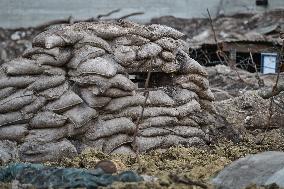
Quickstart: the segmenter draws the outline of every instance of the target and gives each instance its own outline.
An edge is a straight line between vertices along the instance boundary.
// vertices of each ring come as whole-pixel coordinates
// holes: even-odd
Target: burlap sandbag
[[[52,100],[60,98],[60,96],[61,96],[69,89],[69,85],[68,82],[64,82],[64,83],[58,86],[44,90],[38,93],[42,96],[49,100]]]
[[[19,142],[23,142],[23,140],[28,133],[29,132],[27,128],[28,128],[28,124],[21,124],[17,125],[13,125],[4,127],[0,127],[0,140],[9,140]]]
[[[107,77],[112,77],[117,73],[117,69],[115,65],[111,64],[113,63],[101,57],[96,57],[98,58],[90,59],[86,60],[86,61],[81,63],[78,67],[76,71],[79,73],[86,74],[95,74]]]
[[[162,51],[162,47],[161,47],[158,45],[154,43],[151,42],[141,46],[137,53],[137,58],[140,59],[145,59],[153,57],[155,57]]]
[[[82,103],[82,104],[76,106],[69,110],[65,112],[64,111],[64,115],[68,117],[70,121],[74,124],[75,128],[79,128],[82,127],[90,121],[96,117],[97,117],[97,113],[95,109],[89,107],[85,104]]]
[[[157,90],[153,91],[149,91],[149,95],[147,103],[147,105],[154,106],[173,106],[175,103],[173,99],[167,95],[164,91],[160,90]]]
[[[162,128],[150,127],[152,128],[140,129],[138,133],[139,138],[140,136],[145,137],[150,137],[165,136],[170,134],[173,133],[170,129],[166,129]]]
[[[49,110],[55,112],[62,112],[67,110],[77,105],[82,103],[83,101],[76,93],[71,90],[68,90],[70,91],[65,92],[60,98],[47,104],[45,107],[46,110]]]
[[[51,66],[49,65],[42,65],[42,66],[44,69],[44,74],[50,76],[56,75],[59,76],[61,75],[66,76],[67,73],[66,72],[64,68]]]
[[[128,96],[124,97],[114,98],[110,101],[106,107],[104,107],[104,110],[113,112],[118,111],[131,106],[143,105],[145,101],[145,97],[137,94],[137,95],[132,96]]]
[[[175,117],[179,115],[179,111],[175,108],[159,107],[147,107],[146,109],[145,107],[144,113],[144,117],[151,117],[164,116],[168,116]]]
[[[21,112],[25,114],[34,113],[38,112],[46,103],[47,102],[46,98],[45,98],[41,96],[37,97],[36,98],[31,104],[27,105],[21,109]]]
[[[194,83],[189,81],[190,82],[184,83],[181,84],[182,88],[184,88],[192,91],[196,93],[200,99],[208,100],[210,101],[214,101],[215,97],[214,99],[214,94],[212,93],[210,89],[205,90],[200,87]]]
[[[138,35],[134,35],[128,34],[130,35],[127,35],[115,38],[113,41],[114,45],[119,45],[130,46],[134,45],[139,46],[143,45],[149,42],[150,42],[150,40],[146,38],[142,37]]]
[[[80,90],[82,99],[87,103],[85,104],[89,104],[87,105],[93,108],[100,108],[105,106],[113,99],[109,97],[98,96],[93,93],[93,92],[88,89],[84,88],[83,88]]]
[[[0,140],[0,165],[3,166],[16,161],[19,158],[18,153],[17,144],[18,143],[7,140]]]
[[[156,117],[151,117],[143,120],[143,121],[140,125],[139,123],[139,128],[143,129],[153,127],[158,127],[171,126],[175,126],[177,124],[178,120],[176,117],[163,116],[160,116]]]
[[[14,124],[27,123],[30,119],[31,117],[32,119],[33,114],[24,114],[20,112],[8,112],[10,113],[0,114],[0,127],[3,126]]]
[[[60,56],[62,50],[64,50],[64,48],[58,48],[58,47],[50,49],[47,49],[39,47],[33,47],[33,48],[25,50],[22,55],[22,57],[27,58],[31,58],[33,55],[38,54],[44,54],[48,55],[52,57],[56,57]]]
[[[161,56],[162,59],[169,62],[173,62],[175,60],[175,56],[172,52],[166,51],[162,51]]]
[[[186,83],[188,82],[192,82],[197,85],[204,90],[207,90],[209,87],[209,81],[203,76],[196,74],[189,74],[187,75],[182,75],[175,78],[175,82],[178,84]]]
[[[118,45],[120,46],[115,46],[114,53],[114,59],[123,66],[129,66],[136,58],[137,54],[138,46],[128,46]]]
[[[115,135],[119,133],[128,134],[133,134],[134,131],[136,126],[135,125],[131,120],[125,117],[120,117],[122,118],[118,118],[106,121],[100,120],[99,120],[91,127],[89,132],[85,134],[86,138],[87,138],[90,140],[95,140],[99,138]]]
[[[102,149],[104,153],[106,153],[108,154],[112,152],[117,148],[123,145],[123,144],[130,143],[133,141],[133,136],[130,136],[126,134],[117,134],[119,135],[114,135],[108,138],[106,138],[105,142]]]
[[[148,29],[153,32],[152,39],[155,40],[156,40],[162,37],[168,37],[176,39],[179,39],[185,36],[184,34],[180,32],[173,28],[163,25],[156,24],[152,24],[146,27],[148,28]]]
[[[138,119],[136,118],[140,117],[142,110],[142,106],[137,106],[133,107],[129,107],[121,110],[120,112],[116,113],[104,114],[101,116],[99,117],[103,120],[108,120],[121,117],[128,117],[132,119]]]
[[[24,88],[28,86],[30,84],[34,82],[39,78],[36,77],[28,76],[24,76],[16,77],[18,76],[12,77],[5,77],[7,76],[3,77],[1,75],[0,80],[0,89],[6,88],[9,87]]]
[[[167,37],[163,37],[160,39],[155,41],[155,43],[159,45],[164,49],[170,51],[175,51],[177,49],[178,45],[177,41],[172,38]]]
[[[12,60],[9,62],[4,64],[3,66],[7,75],[12,75],[10,76],[17,75],[31,75],[42,74],[44,71],[43,67],[42,67],[33,60],[31,60],[23,58],[18,58],[13,60]]]
[[[89,45],[85,45],[80,48],[75,50],[73,53],[73,57],[69,62],[67,65],[68,68],[72,68],[75,69],[83,62],[89,59],[99,57],[105,54],[105,50],[104,50],[100,48],[94,47]]]
[[[187,103],[176,108],[179,113],[179,117],[184,117],[190,114],[197,113],[195,112],[200,112],[201,110],[200,104],[195,100],[192,100]]]
[[[66,122],[68,117],[51,112],[47,111],[46,111],[44,112],[39,112],[31,119],[29,124],[30,126],[30,128],[40,129],[41,128],[53,128],[53,127],[57,128],[63,126]]]
[[[0,90],[0,100],[1,100],[9,96],[15,92],[17,90],[13,87],[9,87],[1,89]]]
[[[103,94],[104,96],[114,98],[129,96],[131,96],[135,95],[135,92],[133,91],[126,91],[116,88],[110,88],[106,90]]]
[[[197,101],[198,97],[197,94],[193,92],[186,89],[176,88],[178,89],[176,89],[172,92],[172,96],[178,106],[179,105],[185,104],[194,99],[196,99]]]
[[[85,35],[84,38],[83,38],[77,42],[77,43],[73,46],[77,49],[82,47],[86,45],[90,45],[91,46],[103,49],[107,52],[110,53],[112,53],[112,49],[109,43],[101,38],[96,36],[97,35],[89,34],[89,35]]]
[[[5,113],[18,110],[25,106],[26,105],[31,104],[36,98],[33,93],[34,92],[29,91],[25,92],[23,91],[19,91],[0,101],[0,113]]]
[[[110,79],[110,81],[112,85],[112,87],[121,89],[127,91],[134,91],[137,87],[132,81],[125,76],[121,74],[118,74],[116,75]]]
[[[124,145],[120,146],[112,151],[111,154],[122,154],[126,155],[125,154],[129,155],[133,157],[136,155],[133,149],[128,145]]]
[[[164,63],[161,67],[162,71],[166,73],[174,73],[179,71],[181,67],[182,66],[178,63],[180,62],[174,61],[170,62],[168,62]]]
[[[34,83],[30,84],[27,88],[28,90],[37,91],[41,91],[58,86],[64,83],[65,79],[66,79],[65,76],[41,76],[41,77],[37,79]]]
[[[76,149],[72,143],[67,140],[61,140],[63,141],[55,142],[51,142],[44,144],[45,143],[33,142],[29,142],[25,143],[20,146],[19,151],[20,160],[24,162],[28,162],[35,163],[50,161],[51,162],[56,162],[62,159],[63,158],[72,158],[77,155],[77,153]]]
[[[186,117],[179,119],[177,124],[180,125],[189,126],[194,127],[198,127],[199,126],[197,122],[196,122],[192,119],[189,117]]]
[[[198,62],[193,59],[191,59],[185,52],[183,55],[185,59],[181,66],[181,73],[188,74],[196,74],[200,75],[205,76],[207,77],[208,75],[204,67],[201,66]]]
[[[97,75],[88,75],[88,76],[70,77],[70,80],[74,81],[77,84],[81,86],[90,86],[94,85],[98,87],[101,93],[103,92],[112,86],[112,85],[108,79],[104,77]]]

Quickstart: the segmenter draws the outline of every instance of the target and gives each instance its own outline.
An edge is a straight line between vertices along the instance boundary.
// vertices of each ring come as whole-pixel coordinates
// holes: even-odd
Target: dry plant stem
[[[179,177],[175,174],[172,174],[172,172],[169,176],[174,182],[181,183],[192,186],[196,186],[200,187],[204,189],[207,189],[208,187],[208,186],[200,182],[196,181],[192,181],[191,179],[187,178],[183,178]]]
[[[133,141],[132,145],[136,154],[136,159],[138,163],[139,167],[139,169],[141,168],[141,164],[139,154],[139,147],[137,142],[137,138],[139,129],[139,125],[143,120],[143,118],[144,112],[149,95],[149,91],[148,88],[149,82],[151,75],[151,63],[149,68],[147,76],[144,87],[145,89],[144,93],[143,95],[145,96],[145,100],[143,104],[142,109],[140,116],[137,121],[135,131],[133,137]],[[151,61],[155,61],[153,57]]]
[[[282,55],[284,50],[284,39],[283,41],[279,57],[279,62],[277,70],[277,77],[271,93],[273,95],[270,97],[269,112],[268,119],[266,127],[263,138],[262,138],[260,142],[261,144],[264,140],[266,136],[267,132],[270,127],[271,121],[271,119],[273,115],[273,109],[274,97],[277,90],[280,74],[280,69],[282,61],[281,58]]]
[[[224,62],[228,64],[231,69],[235,71],[240,81],[244,82],[245,84],[246,82],[241,77],[236,68],[234,64],[227,56],[220,47],[217,39],[216,33],[214,28],[212,19],[211,15],[209,11],[209,9],[207,9],[207,11],[210,23],[214,38],[217,48],[216,54],[220,62],[222,62],[221,56],[222,57],[224,58]]]
[[[251,61],[254,66],[256,74],[256,79],[258,80],[258,84],[260,88],[263,87],[264,87],[264,83],[263,79],[261,79],[258,72],[257,67],[253,59],[253,57],[251,51],[250,52],[250,57]]]

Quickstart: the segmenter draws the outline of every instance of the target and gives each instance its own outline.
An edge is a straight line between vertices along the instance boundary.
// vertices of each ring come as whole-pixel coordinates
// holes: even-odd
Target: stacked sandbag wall
[[[206,71],[195,61],[188,56],[186,43],[180,39],[183,34],[169,27],[158,25],[143,26],[127,21],[120,21],[116,22],[78,23],[77,24],[52,26],[34,38],[33,43],[33,48],[25,52],[21,57],[1,65],[0,86],[0,140],[9,140],[18,143],[20,158],[25,161],[38,162],[57,159],[76,154],[77,150],[70,140],[78,140],[83,144],[103,151],[107,153],[124,153],[133,151],[131,146],[137,122],[142,112],[142,106],[146,103],[142,121],[139,126],[137,142],[140,151],[146,151],[157,148],[164,148],[175,145],[181,144],[189,146],[199,144],[204,144],[208,137],[208,128],[211,123],[210,117],[214,109],[211,102],[215,100],[209,88]],[[147,100],[142,89],[138,90],[137,85],[129,79],[128,74],[139,71],[157,70],[171,75],[171,85],[157,88],[151,88]]]

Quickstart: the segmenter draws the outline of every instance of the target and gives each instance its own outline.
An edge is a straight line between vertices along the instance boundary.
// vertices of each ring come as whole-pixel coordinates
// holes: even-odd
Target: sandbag
[[[201,66],[198,62],[193,59],[189,58],[187,54],[185,52],[186,60],[186,61],[182,63],[181,68],[181,73],[188,74],[196,74],[201,75],[207,77],[208,75],[204,67]]]
[[[35,54],[31,56],[31,59],[36,60],[37,63],[41,65],[46,65],[57,66],[59,67],[65,65],[70,59],[72,55],[72,50],[69,48],[61,48],[60,47],[58,56],[53,56],[46,54]]]
[[[53,127],[57,128],[63,126],[66,122],[68,117],[64,116],[51,112],[46,111],[44,112],[40,112],[31,119],[29,123],[31,129],[32,128],[37,128],[35,129],[44,128],[53,128]]]
[[[65,112],[64,111],[64,115],[68,117],[70,121],[74,124],[75,128],[79,128],[82,127],[97,116],[97,113],[95,109],[91,108],[84,104],[80,104]]]
[[[158,128],[152,127],[151,128],[141,129],[139,130],[138,134],[139,138],[140,136],[145,137],[152,137],[163,136],[168,135],[174,132],[171,131],[171,129]]]
[[[155,57],[162,51],[162,47],[161,47],[158,45],[154,43],[151,42],[141,46],[137,53],[137,58],[140,59],[145,59],[153,57]]]
[[[156,90],[154,91],[149,91],[149,94],[147,104],[151,106],[173,106],[175,103],[173,99],[167,95],[164,91],[160,90]]]
[[[184,75],[178,76],[175,78],[175,82],[179,84],[190,82],[192,82],[197,85],[204,90],[205,90],[209,88],[209,81],[203,76],[201,76],[197,74],[187,74],[189,75]]]
[[[46,99],[44,97],[40,96],[36,98],[31,104],[27,105],[21,109],[21,112],[25,114],[35,113],[43,107],[46,103]]]
[[[68,68],[72,68],[75,69],[83,62],[89,59],[90,59],[94,58],[99,57],[105,54],[105,50],[104,50],[100,48],[94,47],[89,45],[85,45],[78,49],[76,49],[73,53],[73,57],[69,62],[67,65]]]
[[[111,85],[112,87],[121,89],[127,91],[132,91],[136,89],[137,87],[132,81],[123,75],[119,74],[116,75],[110,79]]]
[[[114,50],[114,59],[123,66],[129,66],[136,58],[137,51],[138,47],[136,46],[128,46],[118,45],[120,46],[116,46]]]
[[[48,65],[42,65],[42,66],[44,69],[44,74],[49,76],[58,75],[60,76],[61,75],[65,76],[66,75],[66,71],[62,68],[60,67],[56,67]]]
[[[0,90],[0,100],[1,100],[9,96],[15,92],[17,90],[13,87],[9,87],[1,89]]]
[[[114,98],[110,101],[106,107],[104,107],[104,110],[113,112],[118,111],[131,106],[143,105],[145,102],[145,97],[141,95],[136,95],[134,96],[128,96],[124,97]]]
[[[194,99],[196,99],[197,101],[198,97],[197,94],[193,92],[186,89],[182,89],[178,88],[172,92],[172,96],[178,106],[179,105],[184,104]]]
[[[77,155],[77,153],[76,149],[73,144],[67,140],[61,140],[63,141],[55,142],[51,142],[46,144],[36,143],[31,143],[27,142],[20,146],[19,152],[20,160],[24,162],[28,162],[35,163],[50,161],[51,162],[56,162],[62,159],[63,158],[72,158]]]
[[[36,98],[33,93],[34,92],[29,91],[25,92],[23,91],[19,91],[0,101],[0,113],[5,113],[18,110],[25,106],[26,105],[31,104]]]
[[[45,109],[50,111],[57,112],[62,112],[67,110],[77,105],[82,103],[83,101],[78,95],[71,90],[68,90],[70,91],[65,92],[60,98],[47,104],[45,107]]]
[[[108,120],[121,117],[128,117],[132,119],[138,119],[136,118],[140,117],[142,110],[142,106],[137,106],[133,107],[130,107],[123,109],[119,112],[114,114],[110,113],[112,114],[105,114],[99,117],[103,120]]]
[[[175,61],[173,62],[167,62],[162,65],[161,70],[166,73],[173,73],[178,71],[179,69],[180,71],[180,66],[181,68],[180,64],[177,63],[179,62],[175,62]]]
[[[166,50],[171,51],[171,52],[176,50],[178,46],[177,41],[172,38],[166,37],[162,37],[162,38],[155,41],[155,43],[162,47],[162,48]]]
[[[14,162],[19,158],[18,155],[18,151],[16,142],[14,142],[6,140],[0,140],[0,165],[4,166],[5,165],[10,164],[8,163]]]
[[[33,47],[33,48],[25,50],[22,55],[22,57],[27,58],[31,58],[33,55],[38,54],[43,54],[50,55],[52,57],[56,57],[60,55],[60,50],[63,50],[59,48],[58,47],[50,49],[47,49],[39,47]]]
[[[180,117],[184,117],[188,115],[193,113],[200,112],[201,110],[200,104],[195,100],[192,100],[187,103],[176,108],[179,113],[179,115]]]
[[[24,88],[28,86],[30,84],[34,82],[38,79],[37,77],[25,76],[22,76],[18,77],[0,77],[0,89],[6,88],[9,87]]]
[[[139,46],[143,45],[149,42],[150,42],[150,40],[145,38],[138,35],[127,35],[119,37],[118,37],[113,40],[114,45],[119,45],[130,46],[134,45]]]
[[[28,143],[34,142],[38,142],[45,143],[54,142],[59,140],[68,136],[68,131],[66,127],[62,127],[58,128],[46,128],[36,129],[30,130],[28,135],[26,136],[25,141],[26,142],[30,142]]]
[[[86,45],[88,45],[99,48],[104,49],[106,52],[111,53],[112,53],[112,49],[109,43],[101,38],[96,36],[97,35],[90,34],[89,35],[85,35],[83,39],[80,40],[73,46],[77,49]]]
[[[10,113],[0,114],[0,127],[3,126],[14,124],[20,123],[24,123],[28,122],[29,119],[32,118],[33,115],[31,114],[23,114],[20,112],[8,112]]]
[[[135,92],[133,91],[126,91],[116,88],[110,88],[106,90],[103,94],[104,96],[114,98],[129,96],[131,96],[135,95]]]
[[[189,117],[184,117],[180,119],[177,124],[180,125],[189,126],[194,127],[198,127],[199,126],[198,123]]]
[[[69,85],[68,82],[64,82],[64,83],[58,86],[44,90],[40,92],[39,91],[39,95],[44,97],[48,100],[52,100],[60,98],[60,96],[61,96],[69,89]]]
[[[46,76],[42,76],[39,78],[33,83],[27,87],[27,90],[37,91],[41,91],[58,86],[64,83],[65,79],[66,79],[65,76],[49,76],[51,77]]]
[[[3,65],[6,73],[7,73],[7,75],[15,76],[20,75],[33,75],[42,74],[44,70],[38,63],[33,60],[26,59],[22,58],[17,58]]]
[[[178,123],[178,119],[176,117],[162,116],[158,116],[156,117],[151,117],[143,120],[143,122],[139,124],[139,128],[143,129],[153,127],[159,127],[170,126],[174,126]]]
[[[113,154],[121,154],[125,155],[125,154],[129,155],[133,157],[136,155],[132,148],[128,145],[123,145],[121,146],[120,146],[115,149],[110,153]]]
[[[198,137],[202,139],[205,138],[206,135],[205,134],[201,129],[195,127],[185,126],[174,126],[176,127],[166,128],[172,131],[172,134],[187,138],[190,137]]]
[[[144,117],[151,117],[164,116],[168,116],[175,117],[179,115],[179,114],[178,110],[174,108],[158,107],[146,107],[144,111]]]
[[[175,55],[172,53],[168,51],[162,51],[161,56],[161,58],[165,60],[166,61],[171,62],[175,60]]]
[[[90,90],[86,89],[81,89],[81,96],[82,98],[88,105],[89,106],[93,108],[99,108],[103,107],[109,103],[112,99],[109,97],[97,96],[93,94]]]
[[[117,134],[119,135],[114,135],[106,139],[102,149],[103,152],[108,154],[112,152],[117,148],[123,145],[123,144],[130,143],[133,141],[133,136],[130,136],[126,134]]]
[[[134,130],[135,130],[136,126],[131,120],[125,117],[120,117],[122,118],[118,118],[106,121],[100,120],[97,121],[90,129],[85,135],[89,140],[95,140],[99,138],[115,135],[119,133],[128,134],[133,134]]]
[[[29,132],[27,128],[28,128],[28,125],[26,124],[20,124],[18,125],[13,125],[4,127],[0,127],[0,140],[9,140],[19,142],[23,142],[23,141],[25,137]]]
[[[84,74],[96,74],[107,77],[112,77],[117,73],[117,69],[115,65],[112,64],[112,63],[101,57],[98,57],[94,59],[89,59],[79,65],[77,69],[77,72]]]
[[[166,37],[170,37],[176,39],[177,39],[181,38],[185,36],[184,34],[178,31],[177,30],[167,26],[163,25],[156,24],[152,24],[146,27],[155,34],[152,36],[156,38]]]
[[[77,84],[81,86],[89,86],[94,85],[98,87],[101,93],[102,93],[106,90],[112,86],[111,80],[108,80],[107,78],[97,75],[88,75],[88,76],[70,77],[70,80],[75,82]]]

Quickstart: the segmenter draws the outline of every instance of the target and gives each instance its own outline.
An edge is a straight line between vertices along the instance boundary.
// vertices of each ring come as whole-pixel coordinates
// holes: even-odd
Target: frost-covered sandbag
[[[207,77],[208,75],[204,67],[201,66],[198,62],[193,59],[189,58],[189,57],[185,52],[186,59],[181,66],[181,73],[190,74],[196,74],[200,75],[205,76]]]
[[[179,136],[187,138],[190,137],[194,137],[205,138],[205,133],[200,129],[195,127],[185,126],[174,126],[176,127],[164,128],[165,129],[171,130],[171,133]]]
[[[51,112],[47,111],[44,112],[40,112],[31,119],[29,124],[30,126],[30,128],[37,128],[35,129],[44,128],[53,128],[53,127],[57,128],[63,126],[66,122],[68,117]]]
[[[107,52],[110,53],[112,52],[112,49],[109,43],[103,39],[92,34],[87,34],[89,35],[86,35],[73,46],[77,49],[78,49],[86,45],[90,45],[91,46],[103,49]]]
[[[36,61],[23,58],[19,58],[12,60],[9,62],[4,64],[3,66],[7,75],[12,75],[10,76],[17,75],[31,75],[42,74],[44,71],[43,67],[40,66]]]
[[[161,56],[161,58],[165,60],[166,61],[171,62],[175,60],[175,55],[172,53],[168,51],[162,51]]]
[[[62,112],[67,110],[77,105],[82,103],[83,101],[76,93],[71,90],[70,90],[65,93],[58,99],[49,103],[45,106],[45,109],[48,110],[56,112]]]
[[[85,45],[80,48],[76,49],[73,53],[73,57],[69,62],[67,65],[68,68],[72,68],[75,69],[83,62],[89,59],[90,59],[94,58],[99,57],[105,54],[105,50],[97,47],[94,47],[89,45]]]
[[[9,87],[24,88],[28,86],[30,84],[34,82],[39,78],[30,76],[10,77],[2,77],[1,75],[0,80],[0,89],[6,88]]]
[[[133,91],[126,91],[116,88],[110,88],[106,90],[103,94],[103,95],[108,97],[115,98],[120,97],[131,96],[135,95],[135,92]]]
[[[120,146],[115,149],[110,153],[113,154],[127,154],[133,157],[135,156],[135,153],[133,149],[128,145],[123,145],[121,146]]]
[[[178,123],[178,119],[176,117],[162,116],[159,116],[155,117],[151,117],[143,120],[143,121],[140,125],[139,123],[139,128],[143,129],[153,127],[157,127],[172,126],[176,125]]]
[[[29,132],[27,128],[28,128],[28,124],[19,124],[17,125],[13,125],[4,127],[0,127],[0,140],[9,140],[19,142],[23,142],[24,137],[29,133],[27,132]]]
[[[167,62],[163,64],[161,68],[163,72],[168,73],[174,73],[178,71],[178,69],[179,71],[181,67],[179,63],[175,61],[173,62]]]
[[[163,136],[168,135],[172,133],[175,134],[172,130],[172,129],[159,128],[151,127],[152,128],[141,129],[139,130],[138,135],[139,136],[146,137],[150,137]]]
[[[58,86],[44,90],[38,93],[42,96],[49,100],[52,100],[57,99],[61,96],[67,91],[69,87],[68,82],[64,82],[64,83]]]
[[[114,151],[115,149],[123,145],[123,144],[130,143],[133,141],[133,136],[132,136],[125,134],[116,134],[118,135],[114,135],[110,137],[105,140],[105,144],[102,147],[102,151],[105,153],[110,153]]]
[[[136,59],[138,47],[136,46],[128,46],[118,45],[120,46],[116,46],[114,50],[114,57],[117,62],[124,66],[128,66]]]
[[[131,34],[115,38],[113,41],[114,44],[117,45],[131,46],[133,45],[140,46],[145,44],[149,42],[150,42],[150,40],[146,38],[142,37],[138,35],[129,35]]]
[[[82,98],[88,105],[89,106],[93,108],[100,108],[105,106],[113,99],[109,97],[100,96],[96,96],[93,92],[88,89],[83,88],[82,90],[81,88],[81,96]]]
[[[205,100],[214,101],[215,99],[214,95],[210,89],[206,89],[208,90],[203,90],[198,92],[199,98]]]
[[[97,113],[95,109],[91,108],[84,104],[80,104],[65,112],[64,111],[64,115],[68,117],[72,124],[73,123],[76,129],[82,127],[90,121],[96,117],[97,117]]]
[[[40,162],[44,162],[49,161],[54,162],[58,161],[63,158],[71,158],[77,155],[77,153],[76,149],[72,143],[67,140],[61,140],[63,141],[56,142],[52,142],[44,144],[35,142],[31,143],[27,142],[20,146],[19,152],[20,160],[26,162],[35,162],[33,163]]]
[[[67,73],[66,73],[65,69],[61,68],[63,67],[56,67],[48,65],[42,65],[43,69],[44,67],[44,72],[42,72],[46,75],[51,76],[55,75],[59,76],[57,75],[61,76],[60,75],[66,76]]]
[[[70,77],[70,80],[75,82],[77,84],[81,86],[89,86],[94,85],[98,87],[101,93],[102,92],[103,92],[112,86],[111,80],[108,80],[107,78],[97,75],[88,75],[88,76]],[[115,78],[117,76],[116,74]]]
[[[18,158],[18,151],[16,142],[14,142],[6,140],[0,140],[0,165],[7,165],[9,163],[16,161]]]
[[[101,116],[101,119],[106,120],[122,117],[128,117],[132,119],[138,119],[136,118],[140,117],[142,110],[142,106],[136,106],[134,107],[130,107],[122,109],[120,112],[113,114],[105,114]]]
[[[29,133],[25,138],[25,142],[38,142],[47,143],[55,141],[57,141],[68,136],[67,128],[65,127],[62,127],[58,128],[50,128],[34,129],[29,131]]]
[[[30,84],[27,88],[28,90],[37,91],[41,91],[58,86],[64,83],[65,79],[66,79],[65,76],[41,76],[41,77],[37,79],[34,83]]]
[[[166,37],[162,37],[162,38],[155,41],[155,43],[162,47],[164,49],[170,51],[175,51],[177,49],[178,45],[177,41],[172,38]]]
[[[175,103],[173,99],[167,95],[164,91],[160,90],[156,90],[154,91],[149,91],[148,101],[147,104],[151,106],[173,106]]]
[[[19,91],[4,99],[0,101],[0,113],[5,113],[18,110],[25,106],[26,105],[30,104],[35,100],[35,96],[34,96],[33,92],[29,91],[25,92],[26,91]]]
[[[187,103],[176,108],[179,113],[179,114],[180,117],[184,117],[188,115],[189,114],[190,114],[201,111],[201,108],[199,103],[195,100],[191,100],[191,101]]]
[[[151,42],[141,46],[137,53],[137,58],[140,59],[145,59],[153,57],[155,57],[162,51],[162,47],[161,47],[155,43],[153,43]]]
[[[178,125],[181,125],[194,127],[198,127],[198,123],[197,123],[192,119],[189,117],[183,117],[185,118],[182,118],[178,121]]]
[[[77,69],[77,72],[84,74],[96,74],[107,77],[112,77],[117,73],[117,69],[115,65],[111,64],[113,63],[101,57],[98,57],[94,59],[89,59],[79,65]]]
[[[170,37],[176,39],[178,39],[185,36],[184,34],[170,27],[162,25],[157,24],[153,24],[146,27],[148,28],[148,29],[153,32],[155,37],[159,38],[164,37]]]
[[[143,105],[145,101],[145,97],[141,95],[135,95],[133,96],[128,96],[124,97],[114,98],[110,101],[106,107],[104,107],[104,110],[113,112],[118,111],[131,106]]]
[[[46,103],[47,102],[46,98],[45,98],[41,96],[37,97],[36,98],[31,104],[27,105],[21,109],[21,112],[27,114],[31,113],[35,113],[39,111]]]
[[[1,89],[0,90],[0,100],[1,100],[9,96],[15,92],[17,90],[13,87],[9,87]]]
[[[50,49],[47,49],[39,47],[33,47],[33,48],[25,50],[22,55],[22,57],[27,58],[31,58],[33,55],[38,54],[43,54],[50,55],[52,57],[58,57],[60,54],[62,49],[63,50],[65,49],[63,48],[58,48],[58,47]]]
[[[14,124],[22,123],[26,123],[31,119],[33,115],[31,114],[24,114],[20,112],[8,112],[10,113],[0,114],[0,127],[3,126]]]
[[[118,74],[116,75],[112,78],[110,80],[112,88],[113,87],[125,90],[126,91],[132,91],[136,89],[137,88],[135,84],[129,79],[125,76],[121,74]]]
[[[65,65],[70,59],[72,54],[72,50],[69,48],[59,48],[59,52],[57,56],[53,56],[48,54],[35,54],[31,56],[31,59],[36,60],[37,63],[41,65],[61,66]]]
[[[99,120],[91,127],[89,132],[87,134],[86,132],[86,137],[91,140],[96,140],[96,139],[108,136],[114,135],[120,133],[128,134],[132,134],[134,131],[136,126],[135,125],[131,120],[125,117],[120,117],[122,118],[118,118],[106,121],[100,120]]]
[[[175,108],[159,107],[147,107],[146,109],[145,107],[144,113],[144,117],[149,117],[166,116],[170,116],[175,117],[179,115],[179,113],[177,109]]]
[[[197,94],[193,92],[186,89],[177,88],[177,89],[172,92],[172,96],[178,106],[179,105],[184,104],[194,99],[196,99],[197,101],[198,97]]]
[[[209,87],[209,81],[203,76],[196,74],[187,74],[189,75],[185,75],[177,76],[179,77],[175,78],[175,82],[179,84],[190,82],[192,82],[197,85],[204,90],[207,90]]]

